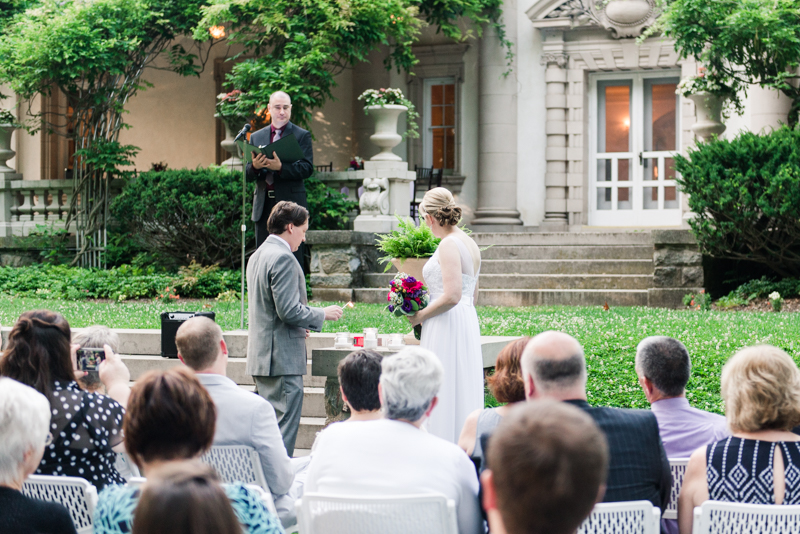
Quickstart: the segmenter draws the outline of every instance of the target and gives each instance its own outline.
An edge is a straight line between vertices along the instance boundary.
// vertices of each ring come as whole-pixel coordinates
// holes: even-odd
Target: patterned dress
[[[95,534],[122,534],[131,532],[134,512],[139,500],[140,489],[127,486],[109,486],[100,494],[97,506],[95,510],[93,524]],[[254,534],[285,534],[280,523],[267,509],[260,497],[241,484],[222,484],[223,488],[230,500],[233,509],[245,533]]]
[[[773,459],[776,449],[781,453],[784,462],[785,490],[783,504],[792,505],[800,504],[800,442],[771,442],[730,437],[709,445],[706,450],[707,479],[710,499],[720,501],[756,504],[775,504]]]

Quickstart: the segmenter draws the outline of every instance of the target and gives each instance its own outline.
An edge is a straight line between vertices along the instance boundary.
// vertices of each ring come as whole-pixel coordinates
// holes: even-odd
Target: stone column
[[[505,55],[506,50],[501,45],[494,30],[487,25],[481,39],[479,67],[480,77],[478,159],[478,206],[472,225],[522,225],[520,214],[517,210],[517,88],[516,63],[511,64],[512,71],[507,77],[502,74],[509,69]],[[505,0],[503,7],[506,38],[515,44],[517,36],[517,15],[516,0]],[[512,51],[516,54],[516,45]]]
[[[541,58],[541,64],[546,65],[545,77],[546,87],[546,136],[545,217],[541,224],[541,229],[549,231],[568,231],[568,197],[567,162],[568,158],[567,111],[567,70],[568,58],[563,49],[563,41],[559,32],[553,44],[545,42],[545,50]]]

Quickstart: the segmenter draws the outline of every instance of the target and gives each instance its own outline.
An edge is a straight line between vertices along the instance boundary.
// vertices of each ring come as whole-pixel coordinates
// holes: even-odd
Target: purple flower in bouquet
[[[404,273],[398,273],[391,282],[387,296],[388,304],[386,310],[398,317],[404,315],[409,316],[413,315],[428,305],[429,301],[429,297],[427,287],[420,281]],[[420,339],[421,333],[421,324],[414,327],[415,338]]]

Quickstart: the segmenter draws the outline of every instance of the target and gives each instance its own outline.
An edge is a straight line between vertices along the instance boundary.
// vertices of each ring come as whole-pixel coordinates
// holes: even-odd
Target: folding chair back
[[[685,474],[689,458],[669,458],[672,482],[669,501],[665,510],[662,516],[665,519],[677,520],[677,508],[678,498]]]
[[[78,534],[91,534],[93,530],[92,522],[95,507],[97,503],[97,492],[95,487],[85,479],[77,477],[32,475],[24,482],[22,491],[25,496],[46,501],[57,502],[65,506],[69,511]]]
[[[578,534],[660,534],[660,509],[648,501],[633,501],[609,503],[600,503],[595,506],[590,515],[578,529]]]
[[[240,482],[244,484],[251,484],[258,485],[267,492],[270,491],[264,476],[260,458],[254,448],[242,445],[230,445],[228,446],[214,446],[205,454],[201,457],[202,461],[209,464],[215,468],[223,482],[229,483]]]
[[[764,534],[787,534],[800,532],[800,505],[770,505],[748,504],[713,501],[706,501],[700,506],[694,508],[693,534],[739,534],[743,533]]]

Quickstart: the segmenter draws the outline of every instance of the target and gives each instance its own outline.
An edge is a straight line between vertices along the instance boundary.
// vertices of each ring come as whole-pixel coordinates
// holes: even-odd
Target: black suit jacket
[[[304,180],[314,173],[312,140],[309,132],[289,121],[281,137],[291,134],[294,134],[304,154],[304,158],[292,163],[282,162],[282,169],[273,175],[276,201],[286,200],[294,202],[307,208],[307,198]],[[253,168],[251,164],[247,164],[246,175],[249,181],[257,181],[253,201],[252,221],[258,221],[262,216],[265,202],[267,186],[266,179],[268,174],[272,172],[265,169],[257,170]],[[264,146],[270,144],[270,127],[268,126],[252,134],[250,138],[250,143],[256,146]]]
[[[582,409],[590,415],[605,434],[608,440],[610,459],[607,487],[603,502],[614,502],[640,500],[648,500],[663,511],[668,503],[671,485],[671,474],[668,460],[660,438],[657,420],[651,411],[602,407],[592,407],[584,400],[567,400],[566,402]]]

